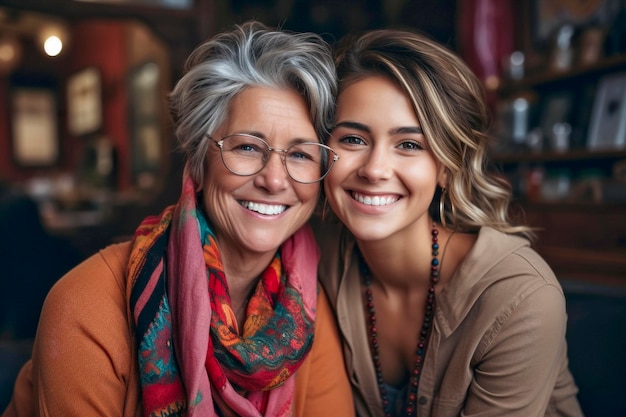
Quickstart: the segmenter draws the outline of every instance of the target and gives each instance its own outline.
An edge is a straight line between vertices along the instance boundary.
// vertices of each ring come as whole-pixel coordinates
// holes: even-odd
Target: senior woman
[[[53,287],[44,305],[31,362],[27,363],[18,377],[12,402],[2,416],[320,416],[331,410],[334,416],[353,416],[352,401],[337,334],[326,299],[315,283],[319,252],[307,222],[318,201],[321,181],[337,159],[333,151],[319,142],[331,122],[336,88],[332,58],[327,45],[317,36],[273,30],[257,22],[249,22],[218,35],[198,47],[187,60],[187,71],[169,96],[176,135],[187,157],[182,190],[178,203],[143,221],[131,242],[110,246],[76,267]]]

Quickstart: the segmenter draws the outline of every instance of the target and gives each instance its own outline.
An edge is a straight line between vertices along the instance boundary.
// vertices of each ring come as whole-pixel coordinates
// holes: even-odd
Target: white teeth
[[[358,193],[354,192],[353,191],[352,195],[354,199],[365,205],[382,206],[391,204],[397,201],[399,197],[391,196],[386,197],[382,196],[376,196],[372,197],[368,196],[364,196]]]
[[[285,211],[288,206],[282,205],[277,205],[261,204],[248,201],[241,201],[240,204],[244,207],[252,211],[258,212],[258,213],[266,215],[276,215],[281,213]]]

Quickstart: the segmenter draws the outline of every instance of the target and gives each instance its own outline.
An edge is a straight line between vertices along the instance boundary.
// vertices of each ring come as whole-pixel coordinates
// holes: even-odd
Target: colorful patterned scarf
[[[129,312],[134,318],[144,416],[291,416],[295,373],[308,353],[312,344],[317,290],[316,277],[319,252],[310,228],[305,226],[284,242],[276,256],[261,277],[247,306],[245,323],[240,334],[232,309],[227,280],[224,273],[215,234],[196,203],[194,185],[186,173],[179,203],[168,208],[160,215],[145,219],[135,233],[128,269],[128,283]]]

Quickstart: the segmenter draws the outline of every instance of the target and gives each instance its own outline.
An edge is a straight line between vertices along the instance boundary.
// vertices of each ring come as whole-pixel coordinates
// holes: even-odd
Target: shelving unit
[[[574,81],[581,81],[592,79],[608,73],[616,72],[622,69],[626,71],[626,54],[620,54],[604,58],[592,65],[582,66],[576,66],[566,71],[558,71],[550,70],[543,72],[538,72],[531,74],[523,79],[518,81],[509,81],[504,84],[501,89],[501,93],[508,93],[525,89],[540,89],[560,87],[564,84]]]
[[[512,184],[515,198],[513,208],[514,215],[523,217],[525,222],[536,228],[538,238],[534,245],[561,279],[581,280],[610,285],[626,286],[626,182],[620,184],[614,177],[615,164],[626,164],[626,149],[594,150],[587,149],[585,140],[596,86],[602,76],[626,70],[626,53],[603,59],[596,64],[583,67],[575,67],[565,72],[549,71],[531,74],[523,79],[504,83],[499,91],[499,98],[506,99],[518,96],[536,97],[538,109],[550,95],[566,92],[578,98],[578,110],[571,113],[570,117],[578,117],[580,140],[569,149],[561,152],[548,149],[535,151],[519,146],[492,155],[492,161],[495,167],[508,177]],[[555,176],[562,175],[569,185],[567,194],[560,198],[548,198],[546,187]],[[605,189],[609,183],[613,188],[610,199]],[[534,122],[541,116],[540,111]]]

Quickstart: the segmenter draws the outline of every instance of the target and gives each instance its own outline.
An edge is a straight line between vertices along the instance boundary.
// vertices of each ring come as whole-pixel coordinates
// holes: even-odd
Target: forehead
[[[376,75],[360,79],[351,83],[344,88],[338,97],[336,118],[338,123],[345,119],[364,122],[368,125],[375,124],[382,124],[402,126],[419,126],[418,119],[408,95],[389,79],[385,77]]]
[[[248,87],[236,95],[231,101],[226,125],[231,129],[235,129],[253,132],[257,131],[267,135],[274,130],[283,131],[297,129],[303,131],[303,134],[315,134],[308,106],[303,96],[293,89],[284,88],[256,87]]]

